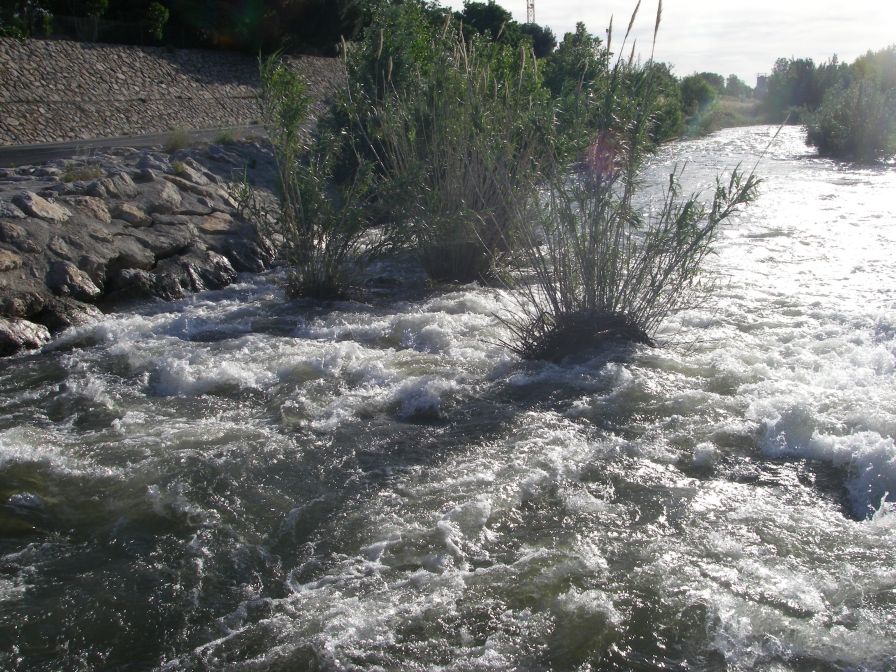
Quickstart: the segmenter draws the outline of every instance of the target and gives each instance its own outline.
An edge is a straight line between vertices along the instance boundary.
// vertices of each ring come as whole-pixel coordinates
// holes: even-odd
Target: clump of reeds
[[[618,59],[607,74],[605,90],[592,103],[599,128],[575,173],[555,171],[540,197],[528,200],[519,211],[521,252],[518,274],[527,278],[518,291],[524,310],[505,321],[514,335],[510,347],[525,358],[560,359],[569,354],[616,340],[651,344],[661,320],[699,294],[701,269],[723,222],[755,196],[758,179],[735,170],[727,180],[718,180],[711,202],[704,205],[697,194],[682,195],[678,171],[671,173],[659,208],[640,210],[634,201],[641,190],[640,174],[653,147],[649,133],[655,100],[650,68],[636,65],[632,56]],[[625,79],[630,96],[619,95]],[[655,30],[660,26],[661,4]]]
[[[361,251],[361,238],[365,234],[369,220],[369,182],[362,163],[353,180],[340,184],[333,180],[337,146],[344,141],[324,132],[313,137],[305,129],[309,105],[305,81],[275,54],[261,63],[261,108],[276,160],[279,178],[280,204],[275,212],[264,210],[248,188],[242,189],[244,209],[279,242],[288,273],[288,289],[292,295],[324,299],[345,297]]]
[[[356,125],[367,132],[369,145],[392,194],[400,194],[391,213],[398,235],[408,240],[433,280],[467,282],[477,280],[492,281],[514,245],[516,235],[515,202],[529,199],[541,177],[541,161],[553,132],[553,110],[546,90],[541,84],[538,65],[530,55],[484,39],[465,40],[461,27],[448,18],[441,30],[432,30],[418,47],[426,54],[417,69],[402,68],[402,77],[394,76],[392,56],[381,49],[375,61],[376,85],[354,91],[356,108],[370,115]]]

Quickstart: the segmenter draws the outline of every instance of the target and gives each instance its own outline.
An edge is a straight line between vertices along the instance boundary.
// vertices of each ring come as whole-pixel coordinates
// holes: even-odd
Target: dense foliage
[[[896,46],[877,52],[870,52],[842,70],[838,82],[825,91],[821,105],[808,122],[808,140],[823,155],[863,162],[871,162],[896,155]]]
[[[720,223],[752,196],[756,181],[736,174],[717,187],[712,204],[704,207],[696,196],[682,196],[673,173],[658,215],[645,215],[634,206],[641,172],[659,137],[680,122],[681,99],[678,82],[665,65],[613,56],[612,29],[604,42],[579,25],[547,59],[535,59],[531,44],[504,42],[505,26],[494,31],[483,20],[474,32],[454,16],[418,1],[378,7],[361,39],[346,49],[349,88],[318,127],[318,140],[301,145],[298,124],[305,101],[284,68],[268,65],[263,72],[265,109],[281,171],[284,197],[276,228],[286,247],[293,293],[327,297],[344,290],[344,272],[374,211],[389,244],[413,248],[434,282],[496,281],[518,283],[522,311],[507,321],[517,340],[509,345],[525,357],[557,357],[616,337],[648,343],[660,320],[697,290],[696,279]],[[370,203],[371,191],[358,187],[360,178],[376,179],[377,203]],[[469,2],[464,10],[495,16],[492,5]],[[321,138],[343,142],[340,150],[321,153]],[[294,92],[295,105],[278,92]],[[333,156],[346,163],[338,171]]]

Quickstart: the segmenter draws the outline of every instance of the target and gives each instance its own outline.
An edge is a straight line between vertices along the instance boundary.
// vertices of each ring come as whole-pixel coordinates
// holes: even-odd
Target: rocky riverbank
[[[246,141],[224,145],[215,144],[175,151],[120,149],[78,160],[59,160],[40,165],[0,170],[0,355],[42,346],[54,333],[95,318],[101,313],[146,299],[176,299],[192,292],[223,287],[235,280],[238,272],[259,272],[269,267],[274,257],[272,246],[240,213],[230,185],[245,172],[253,184],[270,192],[275,176],[272,154],[265,142]]]

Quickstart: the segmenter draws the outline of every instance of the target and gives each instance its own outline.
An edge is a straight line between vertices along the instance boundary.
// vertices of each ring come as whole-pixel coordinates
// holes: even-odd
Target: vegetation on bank
[[[841,62],[835,57],[817,67],[811,59],[779,59],[768,79],[768,91],[762,107],[772,120],[783,121],[786,117],[793,123],[804,123],[807,127],[807,140],[825,156],[863,162],[871,162],[896,155],[896,45],[876,52],[870,51],[849,65]]]
[[[614,339],[651,343],[661,320],[700,290],[700,270],[720,224],[755,195],[756,177],[735,173],[719,183],[708,205],[696,195],[683,195],[674,172],[659,207],[650,212],[636,207],[643,167],[680,109],[679,90],[667,67],[631,58],[628,40],[637,8],[619,45],[614,44],[612,26],[605,43],[581,26],[562,40],[550,59],[538,59],[529,43],[507,43],[502,32],[470,31],[452,16],[420,2],[381,5],[359,41],[345,48],[349,85],[310,135],[302,127],[307,105],[301,79],[273,58],[262,63],[262,104],[280,170],[281,206],[275,213],[261,210],[249,191],[243,194],[245,209],[276,232],[290,269],[290,290],[294,295],[330,298],[345,295],[376,223],[377,247],[411,248],[435,282],[495,282],[516,287],[521,310],[506,319],[515,340],[508,344],[525,358],[556,358]],[[661,2],[654,27],[660,29]]]

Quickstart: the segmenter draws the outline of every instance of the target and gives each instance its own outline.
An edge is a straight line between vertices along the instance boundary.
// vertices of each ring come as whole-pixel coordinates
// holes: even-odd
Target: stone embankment
[[[210,145],[169,153],[123,149],[85,161],[53,161],[42,166],[0,170],[0,355],[8,355],[22,348],[37,348],[49,340],[50,334],[95,318],[102,310],[149,298],[177,299],[191,292],[222,287],[232,282],[240,271],[259,272],[268,267],[274,258],[272,247],[241,214],[232,194],[231,178],[243,170],[269,195],[276,174],[268,146],[249,141],[226,145]]]
[[[257,122],[260,116],[256,96],[259,81],[257,59],[247,55],[223,52],[0,38],[0,146],[167,132],[176,128],[196,129],[246,125]],[[345,82],[344,68],[337,59],[301,56],[290,60],[308,81],[311,97],[319,102]]]

